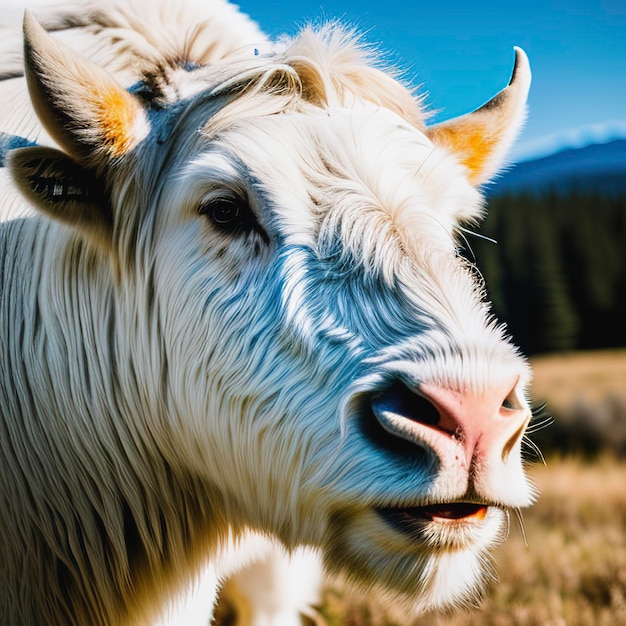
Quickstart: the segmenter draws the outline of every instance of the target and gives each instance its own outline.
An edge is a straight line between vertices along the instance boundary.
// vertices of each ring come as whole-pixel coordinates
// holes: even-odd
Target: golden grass
[[[509,539],[495,552],[499,581],[493,585],[480,609],[446,615],[428,614],[415,619],[390,614],[376,599],[361,600],[338,588],[328,589],[323,614],[329,626],[615,626],[626,623],[626,463],[604,458],[593,464],[587,464],[571,459],[549,461],[547,466],[534,466],[529,473],[542,491],[538,504],[524,512],[524,524],[528,547],[524,545],[522,533],[513,521]]]
[[[537,357],[532,360],[534,375],[532,394],[535,400],[548,402],[554,411],[566,411],[578,402],[593,403],[602,402],[608,397],[617,397],[626,398],[626,349],[614,349],[601,351],[570,353],[559,355],[549,355]]]
[[[565,453],[575,451],[587,455],[593,455],[609,450],[618,455],[626,456],[626,349],[606,350],[539,357],[533,360],[534,378],[532,389],[533,400],[537,403],[546,402],[548,414],[554,416],[554,425],[531,436],[544,450]]]

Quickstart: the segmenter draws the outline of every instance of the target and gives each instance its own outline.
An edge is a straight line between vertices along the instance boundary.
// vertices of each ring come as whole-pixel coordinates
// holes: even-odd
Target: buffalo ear
[[[467,169],[470,182],[475,185],[483,184],[492,178],[503,165],[507,153],[522,127],[526,117],[526,102],[531,80],[531,73],[527,55],[519,48],[515,48],[515,64],[509,85],[488,102],[472,113],[431,126],[427,130],[427,134],[433,143],[448,148]]]
[[[50,36],[27,11],[24,16],[24,52],[25,74],[32,104],[43,126],[62,151],[45,147],[30,147],[10,150],[8,162],[12,175],[19,189],[41,212],[76,229],[98,244],[111,244],[113,229],[113,218],[109,201],[102,182],[110,167],[119,167],[122,159],[150,133],[147,115],[139,100],[130,94],[104,69],[80,57],[65,45]]]
[[[56,149],[36,146],[16,149],[9,152],[7,163],[14,181],[22,193],[38,210],[54,219],[76,228],[92,240],[105,245],[110,244],[113,226],[112,216],[103,186],[91,171]]]
[[[146,113],[139,100],[130,94],[103,68],[80,57],[68,47],[50,36],[39,24],[32,14],[27,11],[24,16],[24,51],[25,73],[32,104],[41,122],[50,135],[63,150],[81,164],[92,167],[104,167],[110,159],[123,156],[137,145],[150,132]]]

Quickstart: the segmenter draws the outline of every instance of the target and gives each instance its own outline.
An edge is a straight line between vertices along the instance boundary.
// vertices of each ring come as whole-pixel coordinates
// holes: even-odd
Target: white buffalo
[[[0,235],[0,625],[137,626],[158,621],[170,601],[199,585],[211,595],[224,544],[252,530],[277,538],[289,551],[303,545],[319,549],[327,569],[418,611],[474,601],[488,576],[487,554],[503,537],[509,510],[531,503],[534,493],[523,472],[520,445],[531,415],[525,395],[530,376],[528,365],[491,317],[477,273],[457,252],[459,232],[482,217],[480,187],[496,173],[523,121],[530,76],[527,59],[519,48],[510,85],[473,114],[428,127],[418,98],[387,73],[354,37],[337,26],[304,30],[292,40],[270,43],[248,19],[223,2],[189,3],[103,1],[38,12],[50,36],[29,13],[25,16],[23,61],[9,32],[0,45],[0,164],[2,226]]]

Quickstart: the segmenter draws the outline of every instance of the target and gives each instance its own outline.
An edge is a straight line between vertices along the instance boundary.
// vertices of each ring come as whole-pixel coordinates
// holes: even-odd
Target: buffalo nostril
[[[429,450],[412,436],[404,436],[401,425],[398,429],[394,424],[398,422],[410,423],[414,421],[432,427],[437,425],[439,418],[436,408],[426,398],[411,390],[398,379],[394,379],[378,390],[372,390],[356,399],[356,413],[361,433],[371,446],[388,454],[397,463],[410,464],[411,468],[418,467],[426,454],[430,455]]]
[[[516,392],[516,388],[513,388],[502,402],[501,407],[506,410],[511,411],[516,411],[521,409],[522,407]]]
[[[373,409],[375,414],[379,415],[384,411],[390,412],[403,417],[422,424],[432,426],[436,426],[440,420],[440,415],[436,407],[426,398],[418,393],[411,391],[401,380],[395,380],[382,391],[374,395],[371,400]]]
[[[507,397],[502,403],[502,408],[506,409],[507,410],[514,410],[517,408],[510,397]]]

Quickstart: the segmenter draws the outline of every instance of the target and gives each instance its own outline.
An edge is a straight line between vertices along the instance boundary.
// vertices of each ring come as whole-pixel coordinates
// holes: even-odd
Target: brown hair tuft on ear
[[[54,140],[68,153],[85,165],[99,165],[103,160],[121,156],[130,150],[149,133],[149,126],[145,112],[139,100],[130,94],[122,87],[101,67],[81,58],[66,46],[53,38],[42,28],[34,17],[27,10],[24,17],[24,37],[25,73],[33,106],[43,125]]]

